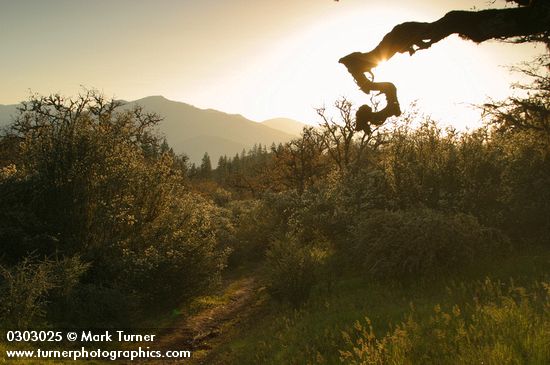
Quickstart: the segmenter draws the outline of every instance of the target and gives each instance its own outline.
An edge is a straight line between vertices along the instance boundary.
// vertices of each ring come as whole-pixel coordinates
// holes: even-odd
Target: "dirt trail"
[[[211,349],[228,340],[231,329],[235,327],[252,313],[258,304],[258,285],[255,279],[251,277],[246,277],[234,281],[225,286],[222,297],[223,301],[194,315],[183,319],[173,325],[173,330],[161,336],[155,344],[157,349],[164,350],[188,350],[192,352],[192,359],[178,362],[184,364],[204,364]],[[160,362],[158,364],[175,362]]]

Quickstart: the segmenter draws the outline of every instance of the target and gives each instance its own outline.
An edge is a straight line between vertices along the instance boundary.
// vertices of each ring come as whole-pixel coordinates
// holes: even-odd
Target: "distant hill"
[[[273,143],[284,143],[299,135],[301,128],[297,128],[301,123],[288,119],[280,118],[260,123],[252,121],[240,115],[226,113],[211,109],[200,109],[188,104],[169,100],[161,96],[152,96],[126,103],[124,108],[130,108],[137,104],[141,105],[146,111],[155,112],[165,119],[158,126],[159,132],[164,136],[176,153],[184,153],[188,155],[191,162],[200,163],[205,152],[209,153],[213,166],[217,165],[219,157],[223,155],[233,156],[237,153],[251,148],[257,143],[269,146]],[[10,115],[16,114],[16,105],[0,105],[0,127],[8,124],[11,120]]]
[[[200,109],[188,104],[169,100],[161,96],[152,96],[127,103],[127,107],[137,104],[143,106],[145,110],[158,113],[164,118],[159,127],[160,132],[165,135],[170,146],[178,153],[186,153],[192,162],[198,163],[206,151],[210,155],[212,163],[215,167],[220,156],[225,154],[232,156],[242,151],[243,147],[246,151],[256,143],[269,146],[273,143],[285,142],[295,138],[297,134],[287,133],[250,120],[238,114],[229,114],[211,109]]]
[[[292,119],[286,118],[275,118],[273,119],[266,120],[260,123],[276,130],[282,131],[286,133],[298,136],[300,135],[304,127],[308,126],[308,125]]]
[[[12,119],[12,116],[16,115],[17,111],[17,105],[0,105],[0,128],[2,128],[7,125],[11,123]]]

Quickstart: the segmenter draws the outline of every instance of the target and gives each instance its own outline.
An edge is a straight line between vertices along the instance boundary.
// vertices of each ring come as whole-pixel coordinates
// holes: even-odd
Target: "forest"
[[[317,127],[306,127],[298,138],[284,144],[256,145],[249,150],[211,162],[207,152],[200,165],[190,164],[186,156],[176,154],[155,128],[163,117],[109,98],[98,91],[85,90],[77,97],[32,94],[21,106],[16,117],[0,136],[0,328],[155,328],[159,337],[173,344],[180,339],[169,330],[206,311],[228,310],[208,333],[194,334],[185,346],[195,353],[189,364],[550,364],[550,65],[548,52],[521,69],[532,81],[518,87],[524,95],[481,105],[486,124],[474,130],[461,131],[441,125],[412,104],[379,125],[357,126],[358,107],[343,97],[318,110]]]

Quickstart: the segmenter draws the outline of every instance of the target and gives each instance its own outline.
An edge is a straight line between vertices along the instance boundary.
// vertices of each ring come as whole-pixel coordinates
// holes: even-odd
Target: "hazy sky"
[[[29,90],[43,94],[58,92],[68,96],[78,93],[80,85],[101,90],[108,96],[131,100],[151,95],[160,95],[204,108],[213,108],[242,115],[258,121],[274,117],[285,116],[312,123],[316,121],[314,107],[332,104],[339,96],[346,96],[358,103],[366,102],[366,97],[359,92],[343,66],[337,63],[339,58],[353,51],[368,51],[397,23],[410,20],[433,21],[453,9],[484,8],[489,2],[485,0],[386,0],[382,1],[358,0],[209,0],[0,0],[0,104],[12,104],[27,98]],[[469,109],[469,103],[482,103],[488,94],[500,99],[508,94],[510,83],[520,76],[510,74],[504,66],[530,59],[540,51],[529,45],[508,45],[495,42],[479,45],[452,37],[412,57],[401,55],[381,66],[376,80],[396,82],[403,106],[417,98],[423,110],[458,126],[474,126],[477,113]]]

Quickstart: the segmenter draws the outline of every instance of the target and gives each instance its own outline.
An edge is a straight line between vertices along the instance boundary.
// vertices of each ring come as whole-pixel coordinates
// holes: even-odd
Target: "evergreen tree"
[[[210,157],[209,155],[206,151],[201,161],[200,170],[200,176],[205,179],[207,179],[211,177],[212,173],[212,167]]]

